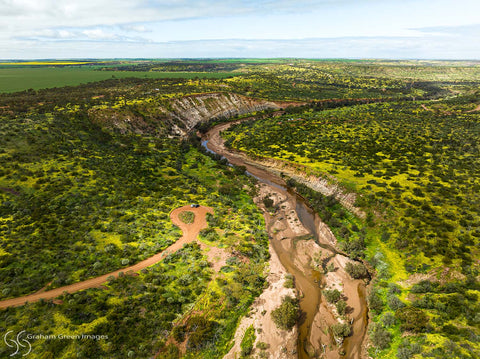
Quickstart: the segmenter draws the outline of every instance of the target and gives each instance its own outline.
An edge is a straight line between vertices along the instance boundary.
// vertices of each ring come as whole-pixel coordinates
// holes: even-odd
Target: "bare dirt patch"
[[[212,266],[215,272],[219,272],[222,267],[226,265],[226,260],[232,255],[228,251],[223,248],[215,247],[216,246],[209,247],[201,243],[201,247],[205,250],[204,251],[207,256],[209,262],[212,263]]]
[[[480,105],[476,105],[478,106],[473,109],[466,112],[468,113],[480,111]]]

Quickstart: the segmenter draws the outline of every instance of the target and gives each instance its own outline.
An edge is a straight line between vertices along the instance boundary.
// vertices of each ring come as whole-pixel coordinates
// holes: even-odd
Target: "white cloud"
[[[144,32],[151,32],[145,25],[137,24],[125,24],[120,26],[121,29],[126,31],[137,32],[141,33]]]
[[[388,48],[399,57],[416,57],[409,55],[417,48],[419,56],[431,51],[431,58],[442,52],[457,51],[457,57],[469,57],[477,52],[476,40],[463,30],[451,34],[465,36],[471,40],[469,44],[462,38],[454,44],[450,44],[448,29],[478,22],[479,0],[411,0],[154,0],[0,0],[0,58],[35,57],[54,57],[66,54],[77,57],[105,56],[110,57],[143,56],[163,57],[232,56],[304,56],[310,55],[333,57],[383,57]],[[331,43],[334,37],[341,46],[350,43],[350,51],[337,50]],[[384,38],[389,38],[386,49],[376,45],[384,43]],[[111,42],[100,50],[98,42]],[[346,38],[356,38],[363,46],[357,46],[355,41]],[[189,51],[186,40],[195,45]],[[316,49],[312,46],[331,46],[324,49]],[[150,44],[142,48],[135,43]],[[317,38],[312,41],[305,38]],[[434,37],[432,44],[427,44]],[[234,38],[247,40],[230,40]]]
[[[472,38],[457,39],[446,43],[445,38],[438,37],[401,37],[393,38],[371,37],[357,37],[290,40],[246,40],[232,39],[218,40],[180,41],[157,43],[139,43],[123,41],[103,41],[77,40],[74,46],[65,46],[64,41],[40,43],[31,40],[23,52],[16,49],[16,58],[111,58],[128,57],[163,58],[188,57],[201,58],[224,57],[293,57],[316,58],[376,58],[399,59],[480,59],[480,48],[471,46]],[[0,42],[0,54],[8,49]]]
[[[95,40],[113,40],[118,38],[116,34],[107,33],[101,29],[89,29],[91,30],[86,30],[82,31],[82,35],[83,33],[87,38]]]

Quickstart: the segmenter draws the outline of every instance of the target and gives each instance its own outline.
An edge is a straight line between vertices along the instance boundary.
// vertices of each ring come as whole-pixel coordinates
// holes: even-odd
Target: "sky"
[[[0,0],[0,59],[107,58],[179,58],[248,57],[347,58],[425,59],[480,59],[480,0],[187,0]]]

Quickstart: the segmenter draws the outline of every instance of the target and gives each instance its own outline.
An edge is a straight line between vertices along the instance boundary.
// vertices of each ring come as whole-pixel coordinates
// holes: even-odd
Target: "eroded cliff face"
[[[214,119],[230,118],[234,116],[269,109],[278,109],[281,107],[273,102],[262,100],[254,99],[232,93],[209,93],[197,95],[188,96],[172,100],[170,103],[172,110],[167,114],[172,118],[184,124],[187,131],[199,123]]]
[[[154,135],[169,135],[184,136],[198,124],[213,119],[222,119],[268,109],[279,109],[281,104],[263,100],[250,98],[233,93],[206,93],[156,102],[155,101],[137,108],[124,107],[120,108],[92,108],[89,112],[90,119],[101,126],[120,133],[132,133]]]

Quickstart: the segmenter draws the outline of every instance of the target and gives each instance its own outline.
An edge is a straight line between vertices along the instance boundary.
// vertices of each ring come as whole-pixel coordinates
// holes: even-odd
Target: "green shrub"
[[[166,359],[175,359],[179,358],[179,351],[178,347],[173,344],[169,344],[166,348],[166,350],[162,353],[162,357]]]
[[[395,311],[405,306],[405,304],[396,296],[392,294],[388,294],[390,295],[387,295],[387,301],[388,305],[391,309]]]
[[[370,340],[371,340],[373,345],[377,348],[381,349],[381,350],[385,349],[389,347],[391,342],[391,333],[389,332],[385,329],[379,324],[375,323],[373,323],[369,331]]]
[[[268,210],[271,210],[273,208],[274,202],[270,197],[266,196],[262,199],[263,203]]]
[[[172,333],[173,338],[178,342],[183,342],[185,339],[185,329],[186,329],[185,325],[178,325],[173,328]]]
[[[417,343],[411,343],[407,340],[409,339],[404,339],[400,344],[397,350],[397,358],[400,359],[410,359],[416,354],[422,353],[422,346]]]
[[[389,283],[388,286],[388,294],[400,294],[401,292],[401,287],[394,283]]]
[[[343,337],[341,338],[348,337],[351,333],[351,326],[347,324],[343,323],[338,323],[333,325],[329,328],[331,329],[334,336],[337,337]]]
[[[294,288],[294,276],[292,274],[288,273],[285,275],[285,279],[284,286],[286,288]]]
[[[403,307],[396,311],[395,315],[401,322],[401,330],[403,331],[424,332],[428,325],[428,318],[426,314],[421,309],[413,307]]]
[[[350,262],[348,262],[345,267],[346,272],[354,279],[359,279],[366,278],[368,277],[368,273],[367,269],[362,263],[358,263],[354,264]]]
[[[187,349],[194,350],[199,350],[205,347],[208,343],[212,341],[217,323],[215,322],[199,316],[195,316],[189,319],[187,326],[188,328],[189,335],[187,343]]]
[[[368,303],[369,307],[373,312],[379,313],[383,310],[384,304],[381,298],[376,291],[372,290],[369,294],[367,298]]]
[[[365,256],[365,247],[366,249],[365,243],[363,238],[360,238],[356,239],[350,240],[343,242],[342,247],[343,250],[347,253],[348,253],[351,258],[364,258]]]
[[[339,300],[336,304],[336,308],[339,315],[344,315],[347,307],[347,303],[343,300]]]
[[[261,350],[265,350],[269,348],[269,344],[268,344],[264,342],[257,342],[256,347]]]
[[[285,330],[291,330],[296,323],[299,313],[299,308],[297,300],[289,296],[285,296],[282,300],[282,304],[274,310],[272,311],[271,315],[274,322],[278,328]]]
[[[323,290],[322,293],[326,299],[328,303],[336,303],[341,297],[341,293],[336,289],[332,290]]]
[[[413,293],[420,293],[435,292],[437,287],[438,287],[438,283],[436,282],[432,282],[428,280],[423,280],[419,282],[412,286],[411,291]]]
[[[388,312],[383,315],[382,320],[383,325],[388,328],[389,327],[393,326],[396,322],[396,318],[395,317],[391,312]]]
[[[179,219],[184,223],[189,224],[193,223],[195,218],[195,214],[193,212],[189,211],[183,211],[179,213]]]
[[[241,357],[245,357],[251,354],[251,353],[253,349],[253,345],[256,339],[255,330],[253,326],[254,325],[252,325],[247,328],[243,337],[240,345],[241,351]]]

